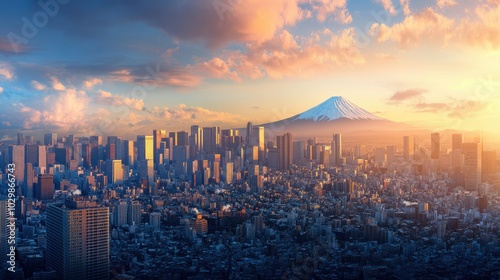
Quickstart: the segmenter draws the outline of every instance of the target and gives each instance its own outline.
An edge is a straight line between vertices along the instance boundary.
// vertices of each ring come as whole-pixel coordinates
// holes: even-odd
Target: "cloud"
[[[316,13],[316,17],[320,22],[324,22],[328,16],[333,15],[335,20],[340,23],[343,24],[351,23],[353,19],[349,11],[346,6],[348,0],[310,0],[309,2],[312,7],[313,11]]]
[[[125,106],[129,108],[134,110],[141,111],[144,109],[144,101],[141,99],[137,99],[129,97],[126,97],[116,94],[115,95],[110,92],[102,90],[98,90],[96,98],[95,100],[97,103],[106,104],[112,106]]]
[[[43,84],[35,80],[32,80],[31,83],[32,86],[35,90],[42,91],[46,89],[46,86]]]
[[[83,86],[86,89],[91,89],[96,85],[102,84],[103,81],[101,79],[97,78],[91,78],[84,81]]]
[[[9,64],[0,62],[0,77],[2,76],[6,79],[8,80],[12,80],[14,77],[15,76],[11,66]]]
[[[408,90],[398,91],[393,94],[389,99],[389,103],[396,104],[398,104],[404,101],[417,98],[422,96],[423,94],[427,92],[427,90],[421,89],[410,89]]]
[[[411,12],[410,10],[409,3],[410,0],[400,0],[400,4],[403,10],[404,15],[408,16]]]
[[[53,89],[58,91],[62,91],[66,90],[66,88],[56,77],[52,76],[50,77],[51,81],[51,84]]]
[[[455,20],[447,17],[437,12],[431,8],[427,8],[415,14],[407,16],[402,22],[389,26],[377,23],[373,24],[370,29],[370,34],[376,37],[378,42],[392,41],[397,43],[402,47],[406,48],[415,46],[424,41],[434,41],[446,46],[453,42],[473,47],[479,47],[485,49],[496,50],[500,48],[500,15],[500,6],[486,6],[479,5],[471,15]]]
[[[285,30],[276,35],[273,39],[257,44],[247,44],[246,52],[236,51],[226,51],[219,57],[198,64],[196,68],[207,69],[207,65],[212,65],[208,72],[212,77],[236,80],[243,78],[257,79],[265,75],[274,79],[279,79],[292,76],[297,77],[309,77],[337,69],[343,66],[351,66],[364,63],[364,59],[357,48],[355,38],[356,34],[354,28],[348,28],[336,34],[328,29],[319,32],[315,32],[305,37],[295,37]]]
[[[3,93],[4,90],[1,86],[0,89],[0,94]]]
[[[381,4],[385,10],[391,14],[392,15],[396,15],[397,13],[395,8],[392,2],[392,0],[375,0],[375,2]]]
[[[376,35],[378,42],[391,41],[398,42],[400,46],[407,47],[413,46],[417,44],[424,38],[430,40],[434,40],[447,42],[451,35],[453,29],[454,21],[436,12],[431,8],[427,8],[420,12],[406,17],[403,22],[395,24],[390,27],[384,24],[374,23],[370,30],[371,34]]]
[[[25,45],[22,45],[20,44],[15,47],[11,44],[8,38],[0,37],[0,53],[5,53],[9,54],[21,52],[26,52],[26,48]]]
[[[457,4],[455,0],[437,0],[437,3],[436,3],[439,8],[443,8],[455,6]]]
[[[436,102],[438,103],[428,103],[424,102],[415,104],[414,106],[414,110],[419,113],[430,113],[441,114],[446,116],[450,118],[460,119],[464,119],[469,118],[476,116],[481,112],[488,107],[488,103],[483,101],[475,100],[469,100],[451,99],[450,102],[444,103]]]
[[[151,113],[155,116],[160,117],[161,120],[166,121],[174,120],[176,121],[183,120],[188,121],[192,123],[214,123],[218,122],[227,123],[236,123],[240,122],[244,120],[241,116],[234,114],[224,112],[214,111],[201,107],[194,107],[188,106],[184,104],[181,104],[176,107],[154,107]]]

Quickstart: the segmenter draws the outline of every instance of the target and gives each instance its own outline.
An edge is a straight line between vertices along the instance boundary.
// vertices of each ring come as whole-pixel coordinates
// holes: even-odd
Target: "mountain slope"
[[[275,136],[286,132],[290,132],[299,137],[326,136],[331,136],[332,133],[367,132],[394,131],[404,129],[408,129],[407,125],[390,121],[377,116],[358,106],[346,99],[340,96],[334,96],[320,104],[306,111],[289,118],[270,123],[262,124],[265,128],[266,136]]]

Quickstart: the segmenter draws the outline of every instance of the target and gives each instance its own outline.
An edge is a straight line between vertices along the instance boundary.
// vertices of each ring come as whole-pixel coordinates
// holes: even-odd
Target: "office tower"
[[[61,164],[64,165],[69,164],[69,162],[71,159],[71,150],[68,148],[56,148],[55,151],[55,163]]]
[[[46,146],[38,146],[37,157],[37,166],[40,167],[41,172],[44,173],[45,170],[47,166],[47,151]]]
[[[482,147],[481,143],[469,142],[471,143],[462,143],[462,152],[464,155],[464,163],[465,161],[464,170],[464,179],[465,189],[472,191],[476,190],[482,181]]]
[[[377,148],[375,151],[375,161],[379,164],[377,165],[382,166],[386,160],[386,152],[384,148]]]
[[[95,143],[96,145],[100,145],[104,144],[102,142],[102,136],[90,136],[89,141],[91,143]]]
[[[134,141],[130,140],[124,140],[123,151],[123,163],[128,166],[129,166],[133,165],[135,160],[134,145]]]
[[[120,227],[127,224],[128,222],[128,215],[127,213],[128,209],[128,205],[126,201],[119,201],[121,202],[117,205],[116,206],[114,211],[115,221],[115,225],[119,227]]]
[[[265,139],[264,138],[264,134],[265,132],[264,127],[258,126],[260,127],[255,127],[254,125],[250,140],[250,145],[259,147],[259,151],[264,151],[265,147],[265,142],[264,144]]]
[[[153,140],[153,136],[138,135],[137,138],[137,152],[138,150],[137,156],[137,160],[141,161],[146,160],[154,160],[154,156],[153,149],[154,151]]]
[[[8,163],[12,163],[15,164],[14,176],[16,177],[16,181],[17,185],[22,186],[24,186],[25,178],[25,146],[23,145],[12,145],[14,146],[9,146],[9,156]],[[27,189],[23,188],[23,193],[25,193]]]
[[[294,141],[293,144],[293,163],[300,164],[304,162],[305,156],[306,147],[307,143],[304,141]]]
[[[33,183],[35,174],[34,172],[33,165],[30,163],[26,163],[25,170],[25,189],[26,191],[25,196],[28,198],[32,198],[33,196]]]
[[[45,134],[44,137],[44,145],[47,146],[53,146],[57,144],[57,133],[53,133],[49,134]]]
[[[461,134],[452,134],[452,151],[459,150],[462,148],[463,139],[463,135]]]
[[[75,138],[73,134],[70,134],[66,139],[65,144],[69,147],[70,147],[74,144]]]
[[[147,179],[149,185],[151,186],[154,182],[154,164],[152,159],[147,159],[149,160],[143,160],[139,162],[139,176],[141,180],[143,179]]]
[[[284,170],[289,169],[293,159],[293,139],[292,134],[288,133],[286,133],[282,136],[277,136],[278,159],[278,168],[282,170]]]
[[[123,184],[123,171],[122,164],[121,160],[112,160],[110,159],[106,161],[106,173],[108,177],[108,183],[113,184],[119,185]]]
[[[90,201],[79,198],[73,198],[72,200],[68,199],[63,203],[53,204],[49,204],[47,208],[47,254],[46,258],[47,266],[55,270],[57,274],[57,279],[86,279],[109,279],[109,259],[110,255],[109,232],[109,208],[97,205],[96,201]]]
[[[211,154],[215,153],[220,146],[220,139],[221,139],[220,135],[221,131],[220,127],[204,127],[203,130],[203,142],[204,150],[207,154]]]
[[[24,133],[17,133],[17,145],[25,145],[25,140],[23,134]]]
[[[149,218],[149,224],[154,227],[158,229],[160,228],[161,224],[161,220],[162,214],[157,212],[152,212],[154,213],[150,213]]]
[[[77,143],[73,145],[73,152],[72,159],[76,161],[78,167],[82,167],[83,165],[83,159],[84,155],[83,150],[83,144],[81,143]]]
[[[202,214],[200,214],[198,213],[193,227],[197,234],[204,234],[208,232],[208,224],[207,220],[202,218]]]
[[[112,160],[117,159],[121,159],[121,149],[119,152],[119,150],[121,147],[121,137],[115,136],[108,136],[107,141],[107,159],[111,159]]]
[[[166,130],[153,130],[153,136],[154,156],[154,162],[156,165],[160,164],[160,158],[159,154],[161,153],[160,149],[161,147],[161,143],[162,139],[167,137],[167,133]]]
[[[246,146],[244,156],[247,161],[248,159],[249,164],[259,163],[258,162],[259,150],[258,146]]]
[[[404,136],[403,139],[403,153],[405,161],[409,161],[414,155],[415,145],[414,141],[414,137],[410,136]]]
[[[234,163],[230,162],[226,162],[225,165],[224,172],[225,180],[226,184],[232,184],[233,182],[233,181]]]
[[[493,175],[496,173],[497,167],[496,155],[496,151],[483,151],[482,160],[482,165],[483,181],[487,180],[489,176]]]
[[[138,201],[131,201],[128,205],[127,217],[127,221],[129,225],[138,225],[142,223],[141,214],[141,203]]]
[[[253,124],[250,122],[248,122],[246,132],[246,139],[245,144],[248,145],[253,145],[251,144],[252,140],[252,135],[254,130],[253,129]]]
[[[432,133],[431,136],[431,159],[439,159],[440,153],[440,134],[438,133]]]
[[[25,147],[25,152],[26,150],[25,157],[25,161],[26,163],[30,163],[34,166],[37,166],[38,160],[38,145],[34,144],[26,144]]]
[[[332,152],[333,156],[335,162],[333,163],[336,165],[341,165],[343,160],[342,159],[343,155],[342,154],[342,138],[340,133],[338,134],[333,134],[332,148]]]
[[[182,146],[188,146],[189,134],[187,131],[179,131],[181,132],[177,132],[177,145]]]
[[[203,148],[203,131],[201,127],[197,125],[193,125],[192,127],[191,125],[191,135],[195,135],[195,140],[197,147],[197,151],[201,151]]]
[[[54,178],[52,174],[39,174],[37,178],[37,184],[35,188],[35,197],[39,200],[49,200],[53,199],[53,178]]]

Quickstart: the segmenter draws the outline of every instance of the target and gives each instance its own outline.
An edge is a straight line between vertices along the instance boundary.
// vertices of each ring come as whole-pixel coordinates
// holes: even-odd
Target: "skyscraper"
[[[53,175],[51,174],[39,174],[37,184],[34,193],[35,193],[35,197],[39,200],[49,200],[53,199]]]
[[[141,161],[144,160],[154,160],[154,155],[153,151],[154,149],[153,136],[138,135],[137,138],[137,148],[138,152],[137,156],[137,160]]]
[[[197,153],[203,150],[203,131],[201,127],[197,125],[193,125],[192,127],[191,125],[191,135],[194,136],[196,148],[195,152]]]
[[[469,142],[471,143],[462,143],[462,151],[464,155],[464,159],[465,163],[464,168],[464,179],[465,189],[472,191],[476,190],[482,181],[482,147],[481,143]]]
[[[341,165],[342,163],[342,139],[341,134],[333,134],[332,149],[332,153],[335,161],[334,164],[337,165]]]
[[[128,224],[131,225],[136,225],[141,224],[141,203],[138,201],[131,201],[128,205],[127,218]]]
[[[252,135],[251,133],[250,145],[259,147],[259,151],[264,151],[265,147],[265,141],[264,136],[265,138],[265,128],[261,126],[255,127],[254,125]]]
[[[251,145],[253,130],[253,124],[250,122],[247,123],[245,144],[247,145]]]
[[[440,153],[440,134],[438,133],[432,133],[431,136],[431,159],[439,159]]]
[[[123,163],[128,166],[130,166],[134,164],[135,158],[134,145],[134,141],[130,140],[124,140],[123,151],[124,152],[123,159]]]
[[[404,159],[407,161],[411,160],[411,159],[414,155],[415,146],[414,137],[410,136],[404,136],[403,139],[403,151]]]
[[[453,151],[458,150],[462,148],[463,139],[463,135],[461,134],[452,134],[452,149]]]
[[[8,163],[12,163],[15,164],[14,176],[16,177],[16,182],[19,186],[23,186],[24,185],[25,177],[25,146],[23,145],[12,145],[14,146],[9,146],[9,158]],[[23,188],[23,193],[25,193],[27,189]]]
[[[482,160],[482,167],[483,179],[488,179],[488,176],[495,174],[497,169],[496,155],[496,151],[483,151]]]
[[[167,137],[167,133],[166,130],[153,130],[153,136],[154,156],[154,162],[155,164],[159,164],[159,154],[161,153],[160,151],[160,147],[162,139],[163,138]]]
[[[48,134],[45,134],[44,137],[44,145],[47,146],[53,146],[57,144],[57,133],[52,133]]]
[[[108,183],[120,185],[121,184],[123,184],[123,174],[122,161],[120,160],[112,160],[110,159],[106,161],[106,172],[108,176]]]
[[[286,133],[282,136],[277,136],[278,159],[278,168],[282,170],[284,170],[289,169],[293,159],[293,139],[292,134],[288,133]]]
[[[73,198],[72,200],[68,199],[63,203],[53,204],[49,204],[47,208],[47,266],[52,268],[56,271],[58,279],[109,279],[109,258],[110,254],[109,233],[109,208],[100,206],[94,201],[90,201],[79,198]]]

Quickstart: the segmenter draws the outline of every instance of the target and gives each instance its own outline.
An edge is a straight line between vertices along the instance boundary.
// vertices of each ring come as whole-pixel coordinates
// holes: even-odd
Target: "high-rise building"
[[[37,155],[38,159],[37,160],[37,165],[40,169],[40,173],[44,173],[47,166],[47,150],[46,146],[38,146],[38,150]]]
[[[341,165],[342,163],[342,156],[343,158],[342,151],[342,139],[341,134],[333,134],[332,148],[332,152],[334,160],[334,164],[337,165]]]
[[[57,133],[52,133],[48,134],[45,134],[44,137],[44,145],[47,146],[53,146],[57,144]]]
[[[462,148],[463,139],[463,135],[461,134],[452,134],[452,151],[459,150]]]
[[[34,144],[26,144],[25,147],[25,152],[26,150],[25,157],[25,161],[26,163],[30,163],[34,166],[37,166],[38,164],[38,145]]]
[[[284,170],[289,169],[293,159],[293,139],[292,134],[288,133],[286,133],[282,136],[277,136],[278,159],[278,168],[282,170]]]
[[[226,162],[224,170],[225,180],[226,184],[232,184],[233,182],[233,181],[234,163],[230,162]]]
[[[197,125],[193,125],[192,127],[191,125],[191,136],[194,136],[196,148],[195,152],[197,153],[203,150],[203,131],[201,127]]]
[[[135,158],[134,145],[134,141],[130,140],[124,140],[123,151],[124,152],[123,159],[123,163],[128,166],[130,166],[134,164]]]
[[[118,185],[123,184],[123,174],[122,161],[120,160],[112,160],[110,159],[106,161],[106,172],[108,176],[108,183],[112,184],[116,184]]]
[[[149,185],[151,186],[154,182],[154,167],[153,160],[151,159],[147,160],[143,160],[139,162],[139,175],[140,179],[147,179]]]
[[[159,158],[160,151],[160,147],[162,139],[167,137],[167,133],[166,130],[153,130],[153,136],[154,156],[154,162],[155,164],[159,164],[160,159]]]
[[[127,216],[128,205],[126,201],[122,201],[117,205],[116,206],[114,211],[115,225],[119,227],[120,227],[127,224],[128,222],[128,214]]]
[[[264,151],[265,147],[265,141],[264,136],[265,138],[265,131],[264,127],[260,126],[256,127],[254,125],[252,135],[251,133],[250,145],[259,147],[259,151]]]
[[[252,145],[251,143],[252,139],[253,129],[253,124],[250,122],[247,123],[245,144],[248,145]]]
[[[189,133],[186,131],[179,131],[181,132],[177,132],[177,145],[182,146],[188,146],[189,144],[188,139],[189,141]]]
[[[127,217],[127,221],[129,225],[137,225],[141,224],[142,221],[141,216],[141,203],[138,201],[131,201],[128,205]]]
[[[203,130],[203,143],[204,151],[209,154],[211,154],[215,153],[220,146],[221,136],[221,131],[220,127],[204,127]]]
[[[439,159],[440,155],[440,134],[438,133],[432,133],[431,136],[431,159]]]
[[[110,255],[109,232],[109,208],[100,206],[94,201],[89,201],[78,198],[74,198],[71,200],[66,200],[65,203],[49,204],[47,208],[47,254],[46,258],[47,266],[55,270],[57,274],[57,279],[96,279],[109,279],[109,259]]]
[[[35,193],[35,197],[39,200],[49,200],[53,199],[53,193],[54,189],[53,184],[54,183],[53,176],[52,174],[39,174],[38,177],[37,185],[36,185],[34,193]]]
[[[9,146],[9,158],[8,163],[11,163],[15,164],[14,176],[16,177],[16,182],[19,186],[23,186],[24,185],[25,177],[25,146],[23,145],[12,145],[14,146]],[[25,191],[27,190],[23,189],[23,193],[27,192]]]
[[[482,181],[482,147],[481,143],[472,142],[462,143],[462,151],[464,155],[464,159],[465,163],[464,168],[464,179],[465,189],[472,191],[476,190]]]
[[[403,139],[403,153],[405,161],[407,161],[411,160],[414,155],[415,147],[414,137],[410,136],[404,136]]]
[[[137,160],[141,161],[144,160],[154,160],[154,154],[153,150],[154,150],[153,136],[138,135],[137,138],[137,152],[138,150],[137,156]]]
[[[293,162],[297,164],[303,163],[304,159],[305,159],[305,152],[307,143],[304,141],[294,141],[293,146]]]
[[[485,181],[490,176],[496,173],[497,169],[496,151],[483,151],[482,160],[482,165],[483,181]]]
[[[395,160],[396,150],[396,146],[392,145],[388,146],[387,147],[387,161],[389,162],[393,162]]]

